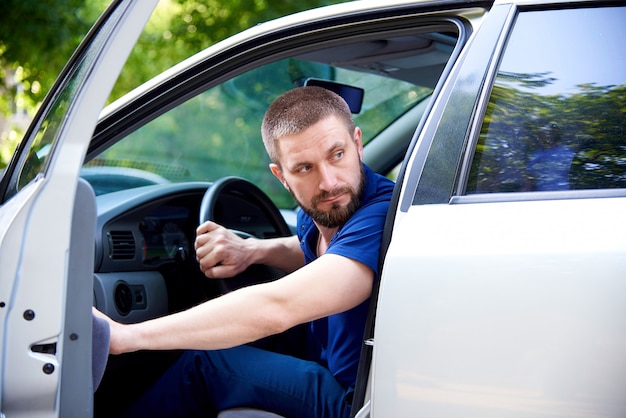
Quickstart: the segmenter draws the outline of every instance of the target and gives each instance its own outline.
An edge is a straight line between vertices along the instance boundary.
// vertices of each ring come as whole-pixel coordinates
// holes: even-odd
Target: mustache
[[[324,200],[338,196],[346,193],[353,194],[354,192],[352,188],[348,186],[345,186],[334,189],[330,191],[326,191],[319,194],[314,197],[311,202],[314,207],[320,202]]]

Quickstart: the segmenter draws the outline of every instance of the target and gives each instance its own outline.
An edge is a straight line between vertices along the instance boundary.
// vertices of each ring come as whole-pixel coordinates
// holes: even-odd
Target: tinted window
[[[472,165],[466,192],[471,193],[546,191],[626,187],[626,43],[626,7],[524,12],[519,15],[507,45],[491,95]]]

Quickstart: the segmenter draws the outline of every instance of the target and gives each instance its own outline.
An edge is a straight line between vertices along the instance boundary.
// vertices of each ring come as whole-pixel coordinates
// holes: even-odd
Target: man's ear
[[[289,188],[285,179],[284,178],[281,168],[276,164],[272,162],[269,166],[272,173],[283,185],[288,191],[290,189]]]
[[[354,140],[357,147],[357,150],[359,154],[361,162],[363,159],[363,149],[362,136],[362,132],[360,128],[359,127],[355,127],[354,134]]]

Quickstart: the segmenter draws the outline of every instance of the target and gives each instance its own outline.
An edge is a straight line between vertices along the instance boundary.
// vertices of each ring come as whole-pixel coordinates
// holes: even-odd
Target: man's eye
[[[300,173],[306,173],[310,171],[311,167],[309,166],[300,166],[297,171]]]
[[[336,160],[341,159],[343,157],[344,153],[343,151],[340,151],[338,152],[333,155],[333,159]]]

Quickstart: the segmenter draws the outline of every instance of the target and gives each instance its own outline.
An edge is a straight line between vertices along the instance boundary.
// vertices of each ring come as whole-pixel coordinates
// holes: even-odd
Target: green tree
[[[107,0],[1,0],[0,5],[0,170],[5,167],[22,134],[20,124],[2,123],[11,115],[18,116],[17,120],[26,124],[35,111],[75,48],[106,5]]]
[[[40,101],[94,19],[92,13],[94,6],[92,1],[89,8],[85,7],[85,0],[3,0],[0,4],[0,85],[2,96],[3,112],[15,110],[17,98],[27,101],[22,106],[32,106]]]
[[[229,36],[260,23],[279,17],[301,11],[332,4],[341,3],[350,0],[304,0],[296,1],[258,0],[162,0],[159,4],[133,51],[125,68],[113,91],[111,99],[117,98],[175,64]]]
[[[84,35],[111,0],[0,0],[0,170],[5,167],[19,139],[19,133],[13,128],[12,134],[2,125],[2,116],[20,113],[32,116],[67,60]],[[306,0],[296,1],[258,0],[162,0],[144,31],[115,87],[111,97],[116,98],[185,58],[231,35],[256,24],[284,15],[316,7],[343,2],[348,0]]]

